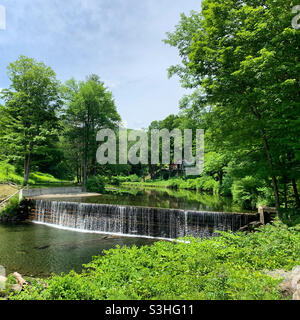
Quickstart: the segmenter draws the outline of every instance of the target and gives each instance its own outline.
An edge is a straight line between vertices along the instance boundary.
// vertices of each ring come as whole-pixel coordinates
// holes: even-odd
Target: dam
[[[30,218],[33,222],[48,225],[55,227],[85,232],[102,233],[126,236],[167,239],[176,239],[181,237],[190,236],[207,238],[219,235],[218,231],[230,231],[234,232],[251,222],[257,220],[257,215],[253,214],[201,211],[145,207],[118,205],[99,204],[56,201],[52,201],[41,199],[33,200],[33,202]]]

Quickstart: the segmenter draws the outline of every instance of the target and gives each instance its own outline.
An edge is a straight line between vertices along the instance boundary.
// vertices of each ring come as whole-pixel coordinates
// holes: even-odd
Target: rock
[[[6,277],[6,272],[5,268],[1,265],[0,266],[0,276]]]
[[[292,274],[294,275],[299,273],[300,275],[300,266],[295,266],[292,270]]]
[[[22,287],[26,284],[28,283],[22,278],[22,276],[18,273],[16,272],[13,274],[17,280],[19,285]]]
[[[12,286],[11,284],[11,288],[10,286],[11,290],[18,292],[22,291],[23,288],[21,288],[23,287],[18,284],[13,284]]]
[[[286,296],[292,296],[294,292],[293,288],[292,290],[292,285],[290,280],[286,280],[288,281],[284,281],[279,285],[278,290],[283,294]]]
[[[262,224],[260,221],[254,221],[238,229],[240,230],[237,231],[244,232],[251,232],[256,231],[255,229],[263,225]]]
[[[293,295],[293,300],[300,300],[300,290],[297,290]]]
[[[265,273],[275,278],[282,278],[285,280],[278,286],[278,290],[282,292],[282,294],[286,295],[287,296],[293,296],[293,300],[300,300],[300,266],[296,266],[289,272],[287,272],[283,270],[275,270],[271,271],[267,270],[264,270]]]
[[[278,269],[280,270],[272,270],[274,271],[264,270],[264,272],[268,275],[278,279],[278,278],[282,278],[285,280],[283,281],[287,281],[291,280],[292,276],[291,278],[291,273],[289,272],[287,272],[283,270]]]
[[[247,232],[249,228],[248,229],[248,225],[244,226],[238,229],[240,230],[237,231],[243,232]]]
[[[6,286],[6,284],[7,278],[4,276],[0,276],[0,290],[5,290]]]
[[[260,221],[254,221],[248,224],[254,228],[257,228],[263,225]]]
[[[293,277],[291,281],[291,284],[294,291],[300,290],[300,273],[298,274],[297,274],[294,276]]]

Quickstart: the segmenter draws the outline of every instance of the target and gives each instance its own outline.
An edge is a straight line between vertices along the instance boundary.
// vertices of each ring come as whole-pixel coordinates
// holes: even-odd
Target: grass
[[[6,184],[0,184],[0,201],[7,199],[9,197],[14,194],[17,190],[17,188],[11,186]]]
[[[31,172],[28,182],[31,187],[46,187],[69,186],[73,186],[74,184],[73,182],[61,180],[56,178],[52,175],[47,173],[35,172]],[[24,184],[24,180],[22,175],[17,173],[14,166],[5,162],[0,162],[0,183],[5,184],[12,182],[20,186]],[[0,200],[1,198],[1,188],[0,190]]]
[[[19,196],[18,194],[14,196],[10,198],[10,199],[3,209],[0,212],[0,217],[6,217],[10,218],[14,216],[16,213],[19,207],[20,202],[19,201]]]
[[[125,186],[140,186],[158,188],[156,187],[163,188],[177,189],[188,190],[195,190],[203,192],[211,192],[215,194],[219,194],[219,189],[220,187],[218,182],[211,177],[207,176],[204,176],[193,179],[173,178],[166,180],[150,180],[143,182],[130,182],[132,181],[124,182],[120,183]]]
[[[0,162],[0,182],[3,183],[11,182],[15,183],[19,185],[22,185],[23,181],[23,177],[16,173],[16,170],[14,166],[5,162]]]

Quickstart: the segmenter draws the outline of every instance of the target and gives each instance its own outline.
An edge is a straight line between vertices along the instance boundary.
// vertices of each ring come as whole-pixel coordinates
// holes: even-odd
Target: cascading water
[[[200,212],[158,208],[138,207],[98,204],[91,204],[67,202],[62,202],[42,200],[34,200],[33,208],[31,217],[34,222],[52,225],[57,227],[73,229],[79,231],[105,233],[132,236],[171,239],[187,236],[192,236],[205,238],[218,235],[217,230],[222,231],[236,231],[241,227],[256,219],[256,215],[246,214],[227,213],[215,212]]]

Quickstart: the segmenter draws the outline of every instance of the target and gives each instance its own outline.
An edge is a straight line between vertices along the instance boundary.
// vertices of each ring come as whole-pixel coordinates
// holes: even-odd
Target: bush
[[[35,182],[36,183],[52,183],[59,182],[61,181],[57,179],[50,174],[46,173],[36,172],[32,172],[30,175],[31,180]]]
[[[105,252],[104,256],[94,257],[93,261],[85,266],[83,272],[79,274],[72,271],[68,274],[54,275],[46,281],[48,286],[37,285],[29,286],[23,291],[10,299],[54,299],[104,300],[137,299],[148,300],[152,299],[167,300],[175,299],[186,300],[194,299],[235,300],[249,299],[257,300],[272,299],[276,300],[283,299],[276,287],[283,279],[275,279],[265,274],[264,269],[274,270],[280,268],[290,271],[295,265],[300,264],[300,238],[299,227],[289,228],[277,219],[273,225],[267,225],[259,229],[260,232],[249,234],[221,232],[221,236],[205,240],[194,238],[187,238],[191,243],[177,242],[156,242],[153,246],[133,247],[118,247]]]
[[[1,212],[0,215],[3,217],[12,217],[17,211],[19,207],[19,198],[18,194],[17,194],[9,200],[9,201]]]
[[[240,180],[234,182],[231,189],[234,202],[245,209],[256,209],[259,202],[262,202],[262,199],[265,199],[266,189],[261,181],[251,176],[247,176]]]
[[[99,175],[97,176],[92,176],[87,179],[86,185],[86,189],[88,192],[105,193],[105,187],[106,181],[105,177]]]
[[[141,182],[142,180],[142,178],[141,178],[134,174],[135,175],[123,176],[113,176],[109,179],[109,183],[110,183],[114,185],[118,186],[122,183],[127,182]]]
[[[214,179],[213,177],[204,175],[204,176],[201,177],[196,179],[197,186],[197,190],[202,191],[209,191],[214,193],[217,194],[219,193],[219,182]]]
[[[225,174],[223,181],[223,184],[221,189],[221,193],[223,196],[230,197],[232,196],[232,186],[234,182],[234,178],[233,177],[231,174]]]
[[[0,162],[0,182],[12,182],[17,184],[22,185],[24,179],[16,173],[16,170],[14,166],[5,162]]]
[[[0,182],[11,182],[15,183],[19,185],[25,185],[23,176],[20,175],[16,173],[16,170],[14,166],[5,162],[0,162]],[[28,182],[31,186],[37,183],[60,182],[61,181],[57,179],[50,174],[37,172],[33,172],[30,174],[30,178]]]

